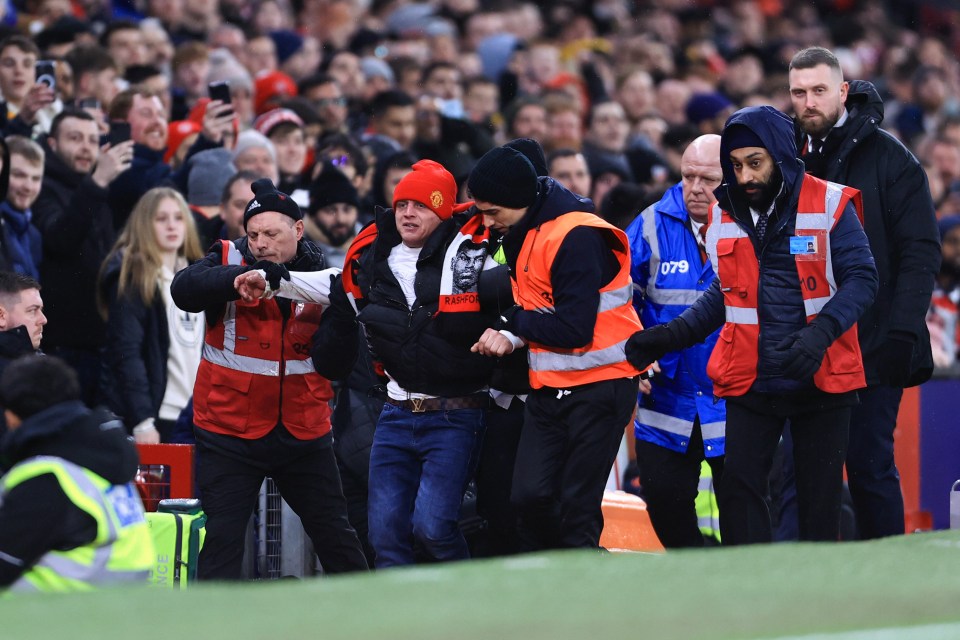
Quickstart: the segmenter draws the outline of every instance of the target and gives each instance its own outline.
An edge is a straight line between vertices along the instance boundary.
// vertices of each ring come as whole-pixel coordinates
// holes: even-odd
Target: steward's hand
[[[639,380],[639,392],[645,395],[649,395],[652,390],[652,386],[651,379],[649,377]],[[661,371],[660,367],[658,362],[653,362],[650,367],[653,373],[660,373]]]
[[[673,334],[664,323],[634,333],[628,340],[625,347],[626,356],[628,361],[639,370],[644,370],[655,361],[660,359],[664,354],[680,348]]]
[[[493,328],[487,328],[480,338],[471,348],[471,352],[475,352],[484,355],[496,357],[500,357],[512,353],[516,347],[509,337]]]
[[[252,302],[266,295],[267,282],[259,271],[253,270],[239,275],[235,279],[234,286],[240,297],[245,302]]]
[[[911,368],[915,339],[912,335],[901,332],[891,332],[887,337],[883,349],[880,353],[880,359],[878,365],[878,373],[882,382],[894,387],[905,387],[908,383],[911,372]]]
[[[280,286],[281,279],[289,281],[290,275],[287,269],[284,265],[265,260],[259,260],[253,265],[253,269],[258,269],[264,271],[266,280],[272,290],[277,290]]]
[[[833,337],[819,324],[814,322],[795,332],[780,342],[775,348],[782,365],[782,372],[784,376],[795,380],[805,380],[813,376],[822,366],[826,350],[833,341]]]

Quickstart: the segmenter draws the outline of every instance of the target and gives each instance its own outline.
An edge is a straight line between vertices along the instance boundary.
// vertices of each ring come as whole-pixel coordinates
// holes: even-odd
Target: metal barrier
[[[315,575],[317,564],[311,541],[305,532],[299,518],[281,497],[273,479],[268,477],[261,487],[256,508],[252,516],[245,549],[244,577],[251,579],[272,580],[287,577],[302,577]]]

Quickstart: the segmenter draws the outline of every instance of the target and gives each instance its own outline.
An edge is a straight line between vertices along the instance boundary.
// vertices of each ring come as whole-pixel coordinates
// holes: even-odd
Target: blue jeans
[[[387,403],[376,426],[370,459],[368,514],[370,542],[375,551],[377,568],[413,564],[415,560],[415,549],[434,562],[469,558],[468,549],[458,523],[463,492],[474,469],[486,421],[485,410],[467,409],[416,413]]]

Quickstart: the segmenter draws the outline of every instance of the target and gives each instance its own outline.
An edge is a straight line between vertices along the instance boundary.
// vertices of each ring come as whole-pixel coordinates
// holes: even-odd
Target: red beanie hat
[[[430,160],[420,160],[412,166],[412,172],[408,174],[399,182],[394,191],[393,198],[393,205],[402,200],[410,200],[422,203],[428,207],[440,218],[444,220],[448,219],[460,208],[455,208],[457,192],[457,185],[453,175],[437,162]]]
[[[284,98],[297,96],[298,92],[296,82],[289,76],[279,71],[274,71],[259,76],[255,79],[254,88],[254,110],[256,115],[260,115],[277,106],[274,102]]]
[[[201,132],[201,126],[198,124],[189,120],[172,121],[168,125],[168,137],[167,148],[163,159],[165,163],[169,163],[172,158],[180,147],[190,135]]]

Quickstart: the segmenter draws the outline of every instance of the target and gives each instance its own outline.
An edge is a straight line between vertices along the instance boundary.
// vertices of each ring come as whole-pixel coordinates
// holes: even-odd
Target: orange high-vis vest
[[[238,300],[227,304],[222,318],[212,328],[208,325],[194,392],[194,422],[198,427],[212,432],[248,439],[264,437],[281,422],[293,436],[301,440],[315,439],[330,432],[330,401],[334,395],[330,382],[315,371],[310,353],[312,337],[319,325],[322,308],[318,304],[292,303],[290,315],[285,324],[277,303],[273,300],[258,300],[248,304]],[[245,265],[241,254],[231,241],[221,240],[223,264]]]
[[[760,330],[758,308],[759,267],[752,241],[729,212],[723,211],[715,202],[707,235],[707,251],[718,275],[723,296],[726,320],[708,364],[707,373],[714,382],[714,393],[721,398],[746,394],[756,379]],[[805,175],[800,192],[796,217],[796,237],[812,238],[814,252],[794,254],[807,321],[812,321],[837,291],[831,255],[830,234],[848,203],[852,201],[862,221],[861,195],[858,190]],[[823,364],[814,376],[815,387],[827,393],[840,393],[866,387],[856,323],[827,349]]]
[[[603,230],[618,259],[620,267],[616,277],[600,291],[600,300],[593,337],[590,343],[580,349],[560,349],[530,342],[528,355],[530,384],[534,388],[566,388],[600,381],[637,376],[638,370],[625,359],[625,343],[632,334],[642,328],[632,304],[632,282],[630,276],[630,253],[625,233],[592,214],[572,211],[542,224],[527,233],[519,254],[513,283],[515,299],[524,310],[553,314],[553,292],[551,280],[551,269],[558,250],[569,232],[576,226],[589,226]]]

